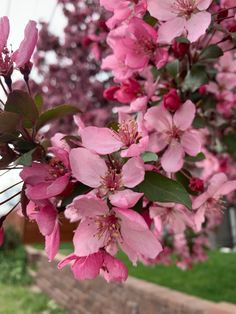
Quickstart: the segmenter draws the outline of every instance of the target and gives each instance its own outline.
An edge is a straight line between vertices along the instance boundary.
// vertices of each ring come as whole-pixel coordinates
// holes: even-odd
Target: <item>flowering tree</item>
[[[112,111],[117,114],[117,121],[101,127],[90,125],[83,119],[84,115],[76,106],[61,105],[42,112],[42,99],[20,90],[12,90],[11,75],[13,70],[20,69],[28,86],[28,78],[31,67],[30,58],[36,43],[37,31],[34,23],[30,22],[26,28],[25,37],[18,51],[13,53],[5,48],[9,29],[7,17],[2,17],[0,24],[1,31],[4,35],[0,46],[2,53],[1,73],[6,83],[1,84],[7,96],[6,102],[2,101],[2,110],[0,115],[1,169],[7,168],[22,167],[20,175],[24,183],[21,193],[21,213],[28,219],[35,220],[41,233],[45,236],[45,249],[50,261],[54,258],[59,248],[60,240],[60,216],[64,214],[71,222],[79,222],[73,238],[74,252],[58,264],[59,269],[72,262],[71,270],[77,280],[92,279],[101,273],[107,281],[124,281],[128,276],[126,266],[115,257],[119,249],[125,252],[134,265],[139,261],[147,264],[176,262],[181,268],[191,267],[193,263],[206,259],[207,234],[221,222],[224,206],[222,201],[233,202],[236,187],[234,158],[236,158],[235,133],[235,88],[236,62],[234,57],[236,24],[235,17],[236,1],[188,0],[142,0],[136,1],[120,0],[115,2],[100,0],[100,4],[111,14],[106,24],[109,29],[106,40],[110,50],[103,59],[101,68],[112,73],[114,81],[104,92],[105,99],[117,102]],[[43,127],[54,120],[73,113],[76,129],[72,134],[57,133],[48,139],[43,135]],[[0,244],[3,240],[3,223],[8,214],[0,210],[1,221]],[[170,258],[175,252],[175,259]]]
[[[67,22],[64,31],[63,36],[59,37],[50,32],[48,23],[42,23],[36,52],[34,56],[34,63],[41,80],[41,84],[34,87],[41,95],[43,90],[44,105],[44,109],[51,108],[64,103],[70,104],[79,108],[83,113],[83,120],[94,125],[103,125],[108,119],[111,113],[111,106],[103,96],[104,84],[98,78],[100,76],[104,77],[105,82],[110,79],[101,75],[100,62],[101,58],[106,55],[109,48],[106,44],[106,40],[108,29],[105,23],[107,14],[99,5],[98,1],[90,0],[81,0],[67,1],[59,0],[58,3],[62,9]],[[73,119],[70,117],[65,117],[55,121],[49,131],[50,135],[56,132],[53,130],[70,133],[73,129]]]

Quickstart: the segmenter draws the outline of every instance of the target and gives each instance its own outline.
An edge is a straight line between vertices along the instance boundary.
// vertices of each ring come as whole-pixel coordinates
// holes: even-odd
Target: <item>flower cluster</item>
[[[195,263],[206,259],[207,236],[222,220],[226,197],[229,203],[234,199],[236,184],[235,163],[236,153],[231,144],[235,139],[234,105],[235,93],[235,61],[233,53],[235,49],[235,8],[226,0],[217,4],[210,0],[170,0],[166,1],[152,0],[118,0],[114,3],[108,0],[100,0],[100,4],[112,14],[105,24],[109,30],[104,36],[110,52],[103,58],[101,69],[111,71],[115,83],[106,84],[103,96],[113,103],[113,113],[117,115],[117,121],[101,127],[90,125],[77,107],[63,105],[43,112],[40,100],[20,91],[10,91],[0,119],[7,117],[12,121],[11,125],[0,125],[1,154],[6,167],[13,164],[22,166],[20,176],[24,184],[21,193],[21,214],[28,219],[36,221],[40,231],[45,238],[45,247],[49,260],[53,259],[58,251],[60,243],[60,221],[62,214],[72,223],[78,223],[73,238],[74,252],[59,263],[59,270],[70,262],[73,275],[79,280],[96,278],[100,273],[107,281],[124,282],[128,274],[126,266],[116,256],[121,249],[135,266],[140,261],[148,265],[158,263],[171,264],[174,260],[181,269],[190,268]],[[72,134],[56,132],[53,136],[46,140],[43,128],[54,120],[69,114],[74,114],[75,127]],[[3,240],[3,222],[7,215],[1,215],[0,209],[0,244]],[[33,48],[32,39],[27,30],[24,46]],[[98,37],[90,35],[90,40]]]

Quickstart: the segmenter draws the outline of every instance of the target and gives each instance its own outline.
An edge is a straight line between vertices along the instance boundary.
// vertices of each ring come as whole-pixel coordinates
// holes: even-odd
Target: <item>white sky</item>
[[[43,20],[47,22],[51,20],[50,27],[53,32],[60,35],[62,29],[65,24],[65,20],[60,8],[60,6],[56,6],[57,0],[0,0],[0,16],[6,15],[10,18],[11,29],[10,36],[8,41],[8,45],[12,43],[13,50],[17,49],[22,39],[23,39],[24,29],[25,26],[30,19],[36,21]]]

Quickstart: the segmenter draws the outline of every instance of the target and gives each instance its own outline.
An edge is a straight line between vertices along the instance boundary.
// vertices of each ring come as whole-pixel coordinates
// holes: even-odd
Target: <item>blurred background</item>
[[[105,14],[96,7],[94,0],[86,0],[89,7],[88,13],[83,6],[78,7],[74,15],[70,14],[70,5],[78,1],[69,1],[45,0],[0,0],[0,15],[6,15],[10,18],[11,30],[7,46],[17,49],[23,37],[25,24],[31,19],[37,21],[41,30],[37,52],[34,59],[36,66],[32,74],[33,81],[31,87],[34,93],[43,93],[45,106],[52,107],[66,102],[70,104],[79,106],[86,114],[84,115],[85,121],[97,125],[103,125],[110,113],[109,103],[103,98],[103,90],[109,81],[109,76],[98,70],[102,55],[107,53],[103,43],[107,31],[105,25]],[[158,265],[153,267],[141,265],[134,267],[123,254],[118,255],[128,266],[131,275],[140,279],[164,286],[209,300],[236,303],[236,222],[235,207],[226,211],[223,222],[210,239],[212,250],[209,254],[209,260],[194,266],[193,269],[183,271],[175,266]],[[38,231],[36,224],[25,220],[15,213],[9,217],[5,244],[0,250],[0,314],[16,313],[14,309],[18,308],[17,314],[30,313],[58,314],[67,313],[45,295],[38,291],[30,277],[24,245],[29,244],[42,251],[44,239]],[[73,249],[71,242],[75,226],[62,219],[62,242],[61,253],[65,255],[70,254]],[[19,169],[1,175],[0,190],[2,191],[12,184],[19,182]],[[62,119],[45,132],[49,135],[53,134],[56,129],[62,132],[73,132],[70,119]],[[0,200],[6,199],[19,190],[20,185],[7,191],[0,195]],[[19,202],[19,198],[15,198],[4,206],[2,213],[6,213]],[[91,35],[99,24],[100,32],[95,39]],[[16,80],[21,78],[20,72],[15,76]]]

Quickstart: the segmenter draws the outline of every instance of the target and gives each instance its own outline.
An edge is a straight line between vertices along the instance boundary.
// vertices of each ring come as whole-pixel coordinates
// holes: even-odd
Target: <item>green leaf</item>
[[[206,122],[203,118],[198,115],[197,115],[194,120],[192,126],[193,124],[193,127],[197,129],[204,128],[206,127]]]
[[[141,157],[146,164],[146,162],[150,162],[157,161],[158,159],[158,158],[157,154],[156,154],[152,152],[144,152],[141,156]]]
[[[199,57],[200,60],[207,59],[215,59],[220,57],[223,56],[223,51],[219,46],[215,45],[210,45],[204,49],[201,53]]]
[[[186,161],[191,162],[198,162],[204,160],[206,158],[204,154],[201,152],[200,153],[193,157],[191,156],[187,156],[185,159]]]
[[[37,123],[36,129],[38,130],[47,124],[55,120],[63,117],[67,115],[75,114],[80,112],[81,111],[77,108],[73,106],[69,105],[61,105],[54,108],[50,109],[46,111],[41,114]]]
[[[176,40],[176,41],[180,43],[185,43],[190,44],[190,42],[187,38],[183,37],[178,37],[174,39]]]
[[[152,172],[147,172],[145,176],[145,180],[137,187],[137,190],[144,193],[147,198],[151,201],[156,202],[154,201],[163,202],[172,202],[182,204],[191,209],[192,205],[189,195],[183,186],[183,185],[176,181],[170,179],[160,174]]]
[[[205,66],[200,65],[196,65],[192,67],[192,68],[188,73],[183,83],[183,90],[188,91],[188,90],[194,92],[201,86],[209,82],[207,81],[209,80],[206,71]]]
[[[16,165],[31,166],[32,164],[33,158],[32,154],[34,153],[35,149],[32,150],[24,154],[16,160]]]
[[[42,109],[44,103],[42,95],[38,94],[34,97],[34,100],[39,113],[41,113]]]
[[[226,135],[225,135],[222,140],[228,153],[232,155],[235,160],[236,158],[236,134],[234,133],[230,133]]]
[[[144,21],[148,24],[152,26],[155,26],[157,22],[157,19],[152,16],[147,12],[144,17]]]
[[[166,67],[167,72],[172,76],[170,77],[176,78],[179,72],[179,62],[178,60],[174,60],[174,61],[167,64]]]
[[[5,111],[15,113],[21,116],[21,117],[23,121],[23,126],[26,128],[32,128],[37,120],[39,115],[38,110],[31,96],[27,93],[23,91],[19,90],[15,90],[9,94],[8,97],[7,101],[5,105]]]
[[[15,113],[9,112],[5,112],[5,111],[0,113],[0,132],[1,134],[5,134],[7,133],[9,134],[15,132],[17,128],[17,126],[20,120],[20,115],[19,115]]]

